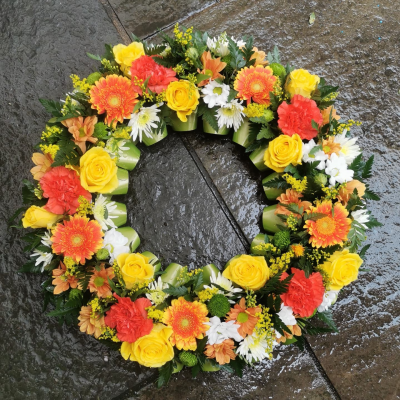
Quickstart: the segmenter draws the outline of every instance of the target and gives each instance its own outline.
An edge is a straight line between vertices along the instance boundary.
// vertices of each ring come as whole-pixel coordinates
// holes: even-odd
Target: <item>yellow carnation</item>
[[[166,98],[168,107],[173,110],[177,112],[177,116],[181,121],[186,122],[187,120],[187,116],[191,114],[197,107],[199,103],[199,99],[200,95],[198,90],[193,83],[185,80],[181,80],[179,81],[171,82],[167,88],[166,93]]]
[[[36,206],[32,206],[26,211],[22,221],[24,228],[35,228],[33,229],[41,228],[45,228],[50,229],[56,222],[62,218],[62,215],[58,215],[50,212],[41,207]]]
[[[302,156],[302,143],[301,139],[297,133],[292,136],[282,135],[271,141],[269,145],[264,154],[264,162],[266,166],[273,170],[277,172],[283,172],[286,167],[290,164],[296,165],[301,164]]]
[[[80,177],[81,185],[87,190],[92,193],[96,192],[101,193],[110,193],[118,187],[117,168],[116,163],[104,149],[97,147],[92,148],[83,155],[80,160]]]
[[[327,273],[330,278],[330,290],[339,290],[343,287],[348,285],[357,279],[359,269],[363,262],[359,255],[355,253],[350,253],[348,249],[343,250],[334,252],[330,258],[322,265],[322,269]]]
[[[307,70],[301,69],[296,69],[290,73],[290,74],[285,87],[286,91],[290,94],[290,98],[297,94],[307,98],[311,98],[311,93],[316,89],[321,79],[316,75],[310,74]]]
[[[241,255],[231,261],[223,272],[223,276],[232,281],[243,288],[247,288],[253,290],[258,290],[265,285],[266,281],[270,278],[270,270],[266,262],[264,257],[260,256]]]
[[[127,75],[133,62],[134,61],[143,55],[145,55],[143,44],[139,42],[133,42],[127,46],[123,45],[124,44],[119,44],[113,47],[113,51],[115,60],[120,66],[121,70]]]
[[[159,323],[154,325],[152,331],[147,335],[141,337],[133,343],[123,342],[121,348],[121,354],[126,361],[129,357],[131,361],[135,361],[144,366],[154,368],[158,368],[174,358],[174,352],[173,347],[169,340],[169,339],[172,334],[172,328]]]
[[[117,262],[120,268],[121,273],[126,285],[126,288],[130,289],[137,283],[141,283],[149,280],[153,278],[154,274],[154,267],[148,263],[149,259],[145,256],[139,253],[135,253],[131,254],[127,253],[121,253],[117,258]]]

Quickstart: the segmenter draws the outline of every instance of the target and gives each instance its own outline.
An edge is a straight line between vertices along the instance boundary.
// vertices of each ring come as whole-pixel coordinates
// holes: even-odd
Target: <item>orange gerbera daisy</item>
[[[273,91],[277,79],[273,74],[271,67],[265,67],[260,65],[255,67],[253,66],[243,68],[238,74],[234,83],[234,89],[238,91],[237,97],[243,100],[247,100],[248,105],[251,101],[268,106],[270,103],[270,97],[269,93]]]
[[[198,68],[199,73],[212,76],[212,77],[202,81],[197,85],[200,87],[206,85],[210,79],[213,80],[224,77],[219,72],[223,70],[227,64],[225,62],[221,62],[220,58],[213,59],[211,56],[211,52],[205,52],[201,55],[201,61],[203,65],[203,69],[201,72]]]
[[[277,199],[279,203],[275,211],[275,214],[280,214],[289,215],[293,214],[295,217],[300,218],[300,215],[294,214],[281,204],[285,204],[287,205],[293,203],[297,204],[299,208],[303,207],[303,211],[307,210],[313,205],[307,201],[303,201],[299,200],[304,196],[302,194],[292,189],[287,189],[285,193],[281,194]]]
[[[109,125],[113,122],[115,126],[117,121],[121,123],[123,122],[124,118],[129,118],[132,113],[137,100],[138,94],[132,90],[131,82],[128,78],[116,75],[109,75],[105,78],[100,78],[90,90],[90,103],[92,103],[92,108],[97,110],[99,114],[108,113],[105,119],[105,123]]]
[[[325,247],[338,244],[341,245],[347,240],[347,235],[350,229],[351,219],[347,218],[348,212],[344,206],[340,203],[335,203],[332,210],[332,201],[325,201],[315,207],[311,207],[306,213],[321,213],[326,215],[326,216],[315,221],[307,220],[304,226],[311,236],[309,240],[313,247]]]
[[[95,269],[93,274],[90,279],[88,286],[91,292],[97,293],[97,296],[101,298],[101,297],[105,298],[106,297],[112,296],[112,292],[109,284],[108,279],[112,280],[115,275],[112,268],[104,268],[104,264],[102,264],[99,272]]]
[[[59,268],[54,269],[52,272],[53,279],[52,283],[55,287],[54,290],[54,294],[59,294],[69,289],[70,288],[76,288],[78,285],[78,281],[76,277],[74,276],[67,276],[65,275],[66,269],[66,267],[63,262],[60,262],[59,267]]]
[[[235,348],[233,339],[225,339],[221,344],[207,345],[204,352],[208,359],[215,358],[217,362],[221,365],[228,364],[230,361],[235,359],[237,355],[233,350]]]
[[[95,338],[99,338],[105,326],[104,316],[99,317],[99,315],[92,316],[92,306],[83,306],[80,311],[80,314],[78,318],[79,322],[78,326],[80,327],[80,332],[86,333],[90,335],[94,335]]]
[[[176,346],[179,350],[197,350],[196,338],[201,339],[205,336],[203,335],[210,327],[204,323],[210,321],[207,317],[208,311],[206,305],[196,301],[192,302],[186,301],[182,296],[178,299],[172,300],[170,308],[169,306],[164,313],[163,323],[172,327],[173,332],[170,338],[171,344]]]
[[[102,247],[104,234],[101,229],[100,225],[97,221],[82,217],[76,214],[68,221],[66,220],[56,225],[53,236],[51,238],[53,251],[57,254],[62,254],[66,257],[70,257],[77,263],[85,264],[86,259],[91,259],[93,254],[97,252]]]
[[[234,308],[231,309],[227,316],[226,321],[234,320],[241,326],[238,329],[239,334],[243,337],[246,337],[246,335],[251,335],[258,321],[258,317],[255,316],[256,313],[261,313],[261,307],[246,308],[245,298],[242,298],[239,303],[240,304],[235,304]]]

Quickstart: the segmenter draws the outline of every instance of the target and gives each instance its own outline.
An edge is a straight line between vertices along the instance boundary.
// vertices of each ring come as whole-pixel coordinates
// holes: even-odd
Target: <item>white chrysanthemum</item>
[[[237,321],[221,322],[220,317],[214,316],[207,322],[205,324],[210,326],[210,328],[207,332],[207,344],[213,345],[222,343],[225,339],[232,339],[238,342],[242,341],[243,338],[238,332],[240,325],[234,323]]]
[[[148,286],[149,290],[149,293],[146,293],[146,297],[155,305],[158,305],[162,303],[162,302],[170,295],[162,291],[168,287],[168,285],[162,281],[161,277],[159,277],[157,281],[155,281],[151,282]]]
[[[309,154],[314,147],[318,146],[317,145],[312,138],[308,143],[303,143],[303,161],[306,162],[310,163],[316,161],[320,161],[320,162],[317,167],[317,169],[321,170],[325,169],[325,162],[328,158],[328,156],[322,149],[317,151],[313,154]]]
[[[360,154],[361,154],[360,147],[356,144],[355,144],[358,139],[359,138],[346,138],[346,134],[347,130],[344,130],[342,134],[338,135],[335,136],[334,141],[335,143],[339,143],[341,147],[339,154],[341,156],[346,160],[347,165],[350,165],[355,158]]]
[[[119,255],[123,253],[129,253],[130,249],[128,245],[128,239],[123,234],[118,232],[114,227],[106,232],[103,241],[103,248],[107,249],[110,255],[110,263],[112,264]]]
[[[326,166],[325,173],[330,176],[329,182],[331,186],[335,186],[336,183],[343,183],[351,181],[353,179],[354,171],[348,169],[346,161],[343,157],[338,157],[334,152],[330,158],[330,159],[326,161]]]
[[[160,120],[159,116],[157,115],[160,111],[156,104],[149,107],[143,107],[136,113],[132,114],[128,126],[132,127],[131,137],[134,142],[138,136],[141,143],[143,132],[146,136],[150,137],[153,129],[157,128],[157,124]]]
[[[41,242],[43,245],[48,247],[51,248],[52,244],[50,232],[48,231],[49,232],[45,232],[44,236],[42,236]]]
[[[240,354],[249,363],[260,361],[268,357],[272,350],[271,346],[267,339],[265,335],[260,337],[255,330],[252,335],[246,337],[240,344],[237,350],[237,354]]]
[[[217,110],[217,116],[219,129],[226,125],[229,128],[233,127],[236,132],[239,128],[242,123],[244,115],[243,111],[244,107],[240,104],[238,100],[234,100],[224,106],[223,106]]]
[[[327,310],[337,298],[338,296],[339,290],[331,290],[329,291],[325,291],[322,302],[318,308],[317,307],[318,312],[323,312]]]
[[[240,39],[236,40],[232,35],[231,39],[236,42],[237,46],[240,48],[245,46],[246,44],[247,43],[243,40]]]
[[[234,287],[232,282],[228,279],[225,277],[219,272],[217,276],[216,276],[214,272],[212,271],[210,278],[210,286],[205,285],[203,289],[210,289],[215,288],[214,284],[217,285],[225,290],[227,292],[224,292],[221,290],[218,291],[218,294],[223,294],[227,297],[228,297],[229,302],[233,304],[236,302],[232,300],[229,300],[229,297],[233,297],[234,296],[238,293],[242,292],[242,289]]]
[[[209,38],[207,40],[207,45],[210,50],[216,55],[222,57],[226,56],[230,54],[229,47],[229,43],[226,32],[223,32],[219,37]],[[245,41],[241,40],[236,40],[232,35],[231,39],[236,43],[239,48],[245,46]]]
[[[297,323],[296,318],[294,317],[292,308],[288,306],[285,306],[282,302],[280,312],[278,313],[277,314],[283,323],[288,326],[291,325],[296,325]]]
[[[106,197],[101,194],[99,194],[94,203],[93,208],[93,215],[96,220],[102,227],[103,231],[107,231],[110,227],[115,228],[117,227],[112,220],[113,219],[117,218],[117,216],[111,216],[110,214],[117,209],[116,203],[107,199]]]
[[[366,229],[368,229],[368,226],[365,224],[368,223],[370,220],[368,211],[365,209],[359,209],[361,210],[353,211],[351,214],[352,218],[359,223]]]
[[[226,106],[229,95],[230,89],[229,85],[223,84],[218,83],[218,82],[214,80],[209,83],[202,89],[202,93],[204,96],[203,100],[207,104],[210,109],[217,105],[220,106]]]
[[[38,266],[41,262],[42,264],[43,262],[41,271],[43,272],[45,267],[50,264],[53,258],[53,253],[49,252],[45,252],[35,249],[32,254],[31,257],[37,257],[37,259],[35,261],[35,266]]]

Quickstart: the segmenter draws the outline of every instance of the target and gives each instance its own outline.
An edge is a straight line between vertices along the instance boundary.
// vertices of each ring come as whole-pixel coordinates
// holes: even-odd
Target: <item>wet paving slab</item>
[[[400,117],[399,102],[399,12],[390,1],[378,2],[332,1],[328,3],[281,1],[221,1],[203,10],[207,2],[156,2],[140,11],[141,2],[111,0],[111,5],[126,31],[145,36],[194,12],[183,24],[218,33],[225,30],[230,34],[253,34],[260,49],[271,49],[276,43],[282,51],[282,59],[311,70],[341,85],[339,115],[364,121],[360,142],[367,155],[376,154],[376,175],[371,181],[371,187],[382,195],[382,201],[370,207],[385,226],[370,234],[371,248],[365,265],[370,271],[363,274],[358,282],[343,292],[333,309],[341,334],[309,338],[313,349],[330,380],[343,399],[398,398],[400,301],[399,296],[399,240],[400,226],[398,125]],[[152,379],[152,375],[121,358],[74,328],[59,327],[54,320],[43,316],[39,277],[15,273],[23,261],[20,232],[6,231],[5,220],[20,205],[19,192],[22,178],[29,178],[31,152],[48,118],[38,101],[38,97],[59,99],[70,87],[69,74],[88,75],[94,66],[84,52],[101,53],[103,42],[116,43],[122,39],[98,0],[33,2],[18,0],[3,5],[1,32],[2,44],[0,89],[3,153],[1,157],[0,214],[0,300],[3,307],[0,323],[7,330],[0,336],[0,392],[6,399],[91,399],[130,398],[129,388],[138,388]],[[169,145],[144,149],[140,164],[130,178],[130,190],[127,196],[129,221],[142,237],[142,246],[150,250],[157,249],[163,260],[198,266],[214,260],[221,266],[232,255],[243,251],[243,241],[230,220],[218,206],[218,200],[201,176],[204,169],[246,238],[251,239],[259,231],[259,217],[265,203],[257,172],[239,146],[211,135],[191,133],[183,141],[174,133],[163,142]],[[299,353],[296,348],[286,347],[278,351],[275,361],[246,372],[243,380],[221,373],[193,378],[186,375],[175,376],[166,393],[148,386],[133,397],[145,399],[178,398],[265,399],[326,399],[335,397],[311,353]],[[314,26],[308,27],[308,16],[313,11],[317,14]],[[202,165],[196,166],[190,153],[194,151]]]

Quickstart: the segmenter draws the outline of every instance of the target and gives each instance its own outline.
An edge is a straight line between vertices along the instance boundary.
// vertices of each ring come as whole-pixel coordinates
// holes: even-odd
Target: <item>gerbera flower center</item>
[[[263,89],[263,85],[258,81],[254,81],[256,82],[252,82],[252,84],[251,88],[254,92],[258,92],[262,90]]]
[[[113,94],[115,95],[111,95],[108,99],[108,104],[112,107],[119,107],[121,104],[121,97],[119,95]]]
[[[247,322],[247,321],[249,317],[247,313],[245,312],[240,312],[238,315],[237,320],[239,323],[243,323]]]
[[[96,287],[100,287],[103,286],[105,279],[99,276],[98,276],[94,279],[94,283]]]
[[[183,318],[181,321],[181,325],[183,328],[187,328],[190,324],[190,322],[187,318]]]
[[[320,234],[328,235],[332,234],[335,230],[335,223],[329,216],[317,220],[317,226],[318,232],[322,233]]]
[[[71,244],[74,246],[81,246],[84,240],[84,239],[83,235],[77,234],[76,234],[71,237]]]

